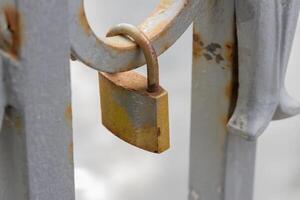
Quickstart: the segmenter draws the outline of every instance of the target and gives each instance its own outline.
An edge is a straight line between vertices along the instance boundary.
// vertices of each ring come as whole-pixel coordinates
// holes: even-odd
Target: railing
[[[287,95],[284,85],[285,73],[299,12],[300,4],[298,0],[282,1],[263,1],[259,0],[247,1],[221,0],[208,1],[196,0],[162,0],[154,13],[143,22],[139,27],[149,38],[156,50],[160,55],[178,39],[191,23],[194,23],[193,44],[193,69],[190,168],[190,200],[206,199],[213,200],[252,200],[255,168],[256,144],[257,137],[261,135],[272,119],[281,119],[293,116],[300,112],[300,104]],[[58,1],[14,0],[1,0],[0,5],[0,28],[1,62],[0,115],[3,122],[0,137],[0,199],[6,200],[63,199],[74,200],[72,121],[69,56],[99,71],[112,72],[124,71],[138,67],[145,63],[144,57],[133,43],[119,36],[112,38],[97,38],[91,29],[86,19],[82,0]]]

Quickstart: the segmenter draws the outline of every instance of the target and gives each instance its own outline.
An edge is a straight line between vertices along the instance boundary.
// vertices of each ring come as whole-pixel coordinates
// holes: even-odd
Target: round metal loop
[[[129,37],[134,40],[135,43],[143,50],[145,57],[147,65],[148,92],[154,92],[158,90],[159,88],[159,69],[157,56],[156,52],[154,48],[145,34],[136,27],[132,25],[128,24],[120,24],[116,26],[112,28],[111,28],[107,34],[107,37],[111,37],[119,35],[123,35]]]
[[[71,46],[71,53],[75,58],[89,66],[99,71],[108,72],[112,73],[130,70],[142,65],[145,64],[145,59],[134,43],[131,41],[119,36],[108,38],[98,38],[91,29],[87,21],[84,9],[83,0],[70,0],[70,22],[71,28],[70,32]],[[159,55],[169,48],[184,32],[192,22],[194,18],[199,10],[195,8],[200,5],[202,1],[196,0],[161,0],[156,10],[141,24],[138,27],[147,37]]]

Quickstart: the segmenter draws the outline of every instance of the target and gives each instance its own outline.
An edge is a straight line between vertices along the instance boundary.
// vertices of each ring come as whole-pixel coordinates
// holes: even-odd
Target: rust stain
[[[116,136],[128,143],[140,148],[148,151],[161,153],[169,148],[168,99],[167,93],[164,90],[157,94],[151,94],[146,93],[146,89],[147,81],[144,77],[133,71],[115,74],[99,73],[101,109],[102,115],[102,124]],[[137,118],[137,113],[132,112],[132,108],[136,106],[137,103],[145,106],[143,110],[146,114],[142,115]],[[135,94],[137,99],[133,100],[129,97]],[[159,127],[160,134],[156,131]],[[127,104],[123,104],[122,102],[127,102]]]
[[[166,33],[170,26],[170,21],[164,20],[160,22],[160,23],[153,27],[151,22],[151,18],[147,18],[149,19],[144,22],[144,23],[139,26],[139,27],[143,32],[147,34],[147,36],[151,39],[155,39],[161,37]]]
[[[236,103],[238,96],[238,87],[239,85],[234,76],[233,79],[234,80],[228,81],[228,82],[225,86],[224,93],[225,97],[230,101],[230,105],[229,110],[228,112],[230,117],[233,114]]]
[[[15,108],[11,106],[7,106],[5,109],[5,115],[3,120],[4,122],[4,126],[10,129],[13,129],[14,131],[17,135],[21,135],[23,131],[23,122],[20,114]]]
[[[154,39],[162,37],[162,35],[167,34],[165,33],[169,30],[171,21],[169,20],[163,20],[158,24],[153,27],[153,22],[156,17],[164,13],[175,1],[173,0],[161,0],[159,4],[156,8],[148,17],[143,23],[139,25],[140,30],[141,30],[146,33],[149,38]]]
[[[84,9],[84,5],[82,5],[79,10],[78,15],[78,19],[79,23],[83,28],[84,32],[89,36],[93,33],[92,32],[87,20],[86,15]]]
[[[65,110],[65,114],[64,115],[67,122],[70,127],[72,127],[72,104],[70,103],[66,106]]]
[[[230,42],[226,42],[224,45],[225,49],[225,58],[227,63],[227,67],[233,67],[234,63],[235,51],[234,52],[235,47],[234,43]]]
[[[174,2],[174,0],[161,0],[159,4],[156,8],[150,15],[149,17],[153,17],[161,14],[165,12]]]
[[[193,35],[193,56],[196,58],[200,58],[202,56],[203,46],[203,42],[202,42],[200,34],[196,32],[194,32]]]
[[[211,61],[215,62],[219,65],[224,69],[223,65],[224,59],[222,53],[222,48],[223,48],[219,43],[213,42],[206,44],[203,41],[201,36],[199,32],[197,32],[194,28],[193,37],[193,55],[194,59],[199,59],[203,54],[204,59],[209,62]]]
[[[225,96],[227,99],[231,99],[232,98],[233,90],[233,85],[231,81],[230,81],[226,84],[225,89]]]
[[[74,165],[74,150],[73,152],[74,146],[72,141],[68,146],[68,158],[71,165]]]
[[[176,0],[161,0],[159,4],[156,8],[147,18],[143,23],[138,26],[138,28],[146,34],[148,38],[152,41],[156,40],[158,38],[162,38],[169,31],[171,22],[172,22],[171,19],[163,20],[162,20],[157,23],[153,24],[154,20],[155,22],[159,21],[155,18],[164,13],[175,1]],[[120,38],[117,37],[110,41],[110,47],[115,49],[114,50],[121,53],[125,51],[129,51],[138,47],[135,45],[131,45],[131,43],[127,43],[125,38],[124,37],[120,37]],[[164,50],[168,49],[171,45],[164,45],[163,48]],[[97,45],[102,45],[102,44],[101,40],[97,41]],[[128,63],[129,68],[134,65],[136,64],[134,63],[130,63],[129,65]],[[166,39],[164,43],[169,43]]]
[[[21,119],[18,115],[18,117],[16,117],[14,122],[14,126],[16,130],[17,135],[18,134],[22,134],[23,124]]]
[[[167,50],[173,45],[167,42],[164,44],[163,50],[164,49],[165,52]]]
[[[219,118],[221,119],[219,119],[221,124],[225,127],[227,127],[227,125],[229,121],[229,117],[226,115],[224,115]]]
[[[7,22],[8,26],[8,30],[11,32],[12,36],[12,42],[5,50],[14,57],[18,58],[20,54],[20,50],[22,43],[22,26],[20,12],[15,8],[11,6],[8,6],[3,9]]]

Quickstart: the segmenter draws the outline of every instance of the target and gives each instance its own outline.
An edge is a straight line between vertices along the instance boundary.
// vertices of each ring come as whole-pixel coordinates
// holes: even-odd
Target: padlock
[[[99,72],[100,92],[102,119],[102,124],[115,135],[121,139],[139,148],[155,153],[161,153],[168,149],[170,145],[169,138],[169,125],[168,102],[168,93],[163,88],[159,86],[159,82],[158,63],[157,56],[153,47],[146,36],[137,28],[128,24],[120,24],[109,31],[107,35],[109,37],[120,35],[129,36],[131,40],[135,41],[144,52],[147,63],[147,78],[133,71],[110,74],[110,73]]]

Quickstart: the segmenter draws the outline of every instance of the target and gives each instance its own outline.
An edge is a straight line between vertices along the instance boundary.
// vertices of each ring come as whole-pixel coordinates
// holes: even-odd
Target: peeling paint
[[[206,61],[210,62],[214,62],[222,67],[222,69],[230,68],[234,67],[235,63],[235,46],[233,42],[227,42],[223,45],[220,44],[216,42],[204,42],[202,38],[201,39],[201,34],[197,32],[194,29],[193,38],[193,55],[195,60],[197,60],[201,57],[203,57]]]

